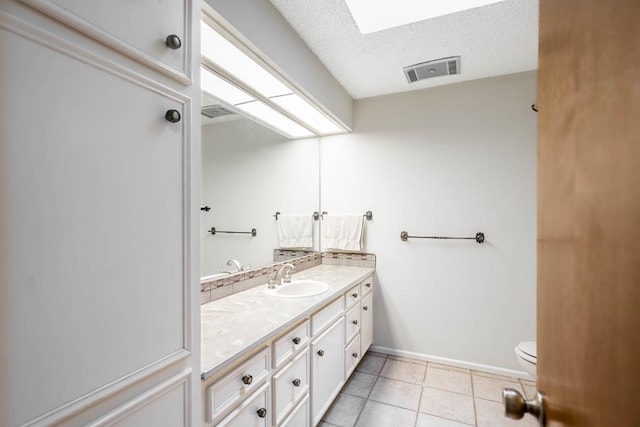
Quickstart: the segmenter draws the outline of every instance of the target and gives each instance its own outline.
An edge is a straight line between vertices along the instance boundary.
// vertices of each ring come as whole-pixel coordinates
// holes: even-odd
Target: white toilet
[[[529,341],[527,342],[522,342],[517,345],[514,350],[517,356],[518,361],[525,371],[535,379],[536,377],[537,354],[536,341]]]

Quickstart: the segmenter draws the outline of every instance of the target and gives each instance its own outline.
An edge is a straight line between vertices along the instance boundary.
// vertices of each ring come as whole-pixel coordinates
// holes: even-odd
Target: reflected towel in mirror
[[[362,251],[364,247],[363,243],[364,233],[364,219],[363,215],[326,215],[322,224],[322,247],[325,249],[331,249],[353,251]]]
[[[278,225],[278,230],[279,248],[311,248],[313,245],[313,223],[311,215],[280,215],[277,221]]]

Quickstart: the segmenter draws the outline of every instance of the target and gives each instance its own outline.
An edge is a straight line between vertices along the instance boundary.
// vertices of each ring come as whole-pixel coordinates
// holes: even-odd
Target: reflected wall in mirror
[[[202,254],[201,277],[211,276],[225,271],[236,272],[238,267],[226,264],[228,260],[235,259],[247,269],[273,262],[273,249],[279,247],[278,234],[278,224],[274,217],[275,213],[313,216],[314,211],[319,211],[319,138],[292,140],[260,124],[227,110],[206,107],[219,105],[216,99],[203,92],[203,110],[213,118],[202,115],[202,175],[201,206],[210,206],[210,211],[201,211]],[[311,250],[318,251],[318,233],[319,221],[312,221],[314,238]],[[248,232],[256,228],[256,237],[249,234],[227,234],[219,231],[235,231]],[[216,227],[216,235],[209,233],[212,227]]]

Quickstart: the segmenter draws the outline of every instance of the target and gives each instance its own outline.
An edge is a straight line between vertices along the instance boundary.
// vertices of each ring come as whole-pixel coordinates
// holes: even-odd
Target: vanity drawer
[[[240,405],[229,415],[216,425],[218,427],[266,427],[270,426],[269,419],[269,408],[268,403],[269,391],[269,385],[267,383],[253,395]]]
[[[371,292],[373,289],[373,275],[372,275],[367,278],[361,282],[360,287],[360,292],[362,296],[364,296]]]
[[[346,315],[345,332],[345,343],[350,342],[353,337],[359,332],[360,328],[360,304],[357,304],[348,311]]]
[[[311,320],[312,332],[312,336],[315,336],[323,329],[330,324],[343,313],[343,297],[339,297],[317,313],[313,315]]]
[[[304,348],[310,339],[310,324],[309,320],[305,320],[304,322],[288,332],[273,343],[273,367],[278,368],[284,364],[287,360],[301,348]]]
[[[347,309],[351,307],[356,303],[360,301],[361,294],[360,287],[360,283],[348,290],[345,294],[346,307]]]
[[[349,345],[345,349],[345,378],[348,378],[356,367],[361,359],[362,356],[360,352],[360,335],[357,335]]]
[[[266,348],[218,380],[207,389],[207,421],[211,422],[218,418],[229,409],[239,402],[241,399],[261,386],[267,378],[269,373],[269,350]]]
[[[305,427],[310,425],[309,410],[309,398],[307,394],[304,398],[292,412],[292,414],[284,421],[278,427]]]
[[[272,382],[273,392],[273,420],[274,424],[278,424],[291,410],[300,398],[307,393],[309,386],[309,352],[306,348],[301,354],[297,356],[294,360],[277,374],[273,376]]]

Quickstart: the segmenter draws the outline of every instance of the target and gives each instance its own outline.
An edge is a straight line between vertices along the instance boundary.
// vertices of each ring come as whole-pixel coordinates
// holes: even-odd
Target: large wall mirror
[[[273,262],[273,250],[279,247],[278,222],[274,216],[277,211],[284,215],[307,215],[311,218],[314,212],[319,211],[319,139],[314,137],[292,140],[264,125],[226,108],[212,94],[202,93],[202,174],[201,207],[211,209],[201,211],[202,255],[201,278],[236,271],[238,266],[227,261],[237,260],[246,270]],[[310,250],[319,250],[318,237],[319,221],[313,221],[313,245]],[[211,233],[212,228],[216,228],[216,234]],[[255,228],[255,237],[250,233]]]

